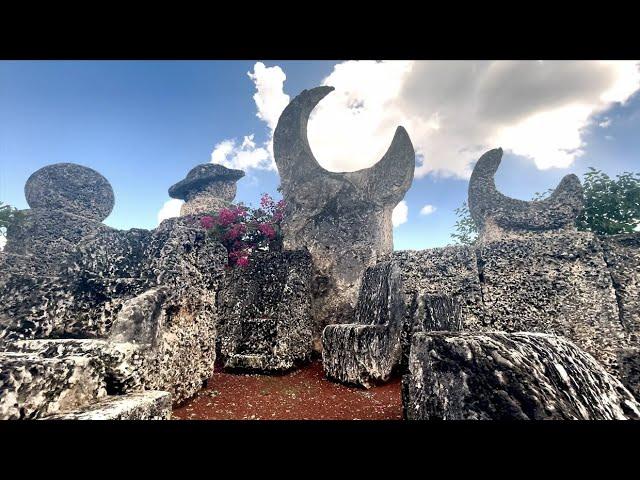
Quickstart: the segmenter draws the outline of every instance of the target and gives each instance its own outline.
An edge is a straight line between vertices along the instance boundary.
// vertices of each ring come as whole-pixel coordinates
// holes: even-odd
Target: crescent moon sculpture
[[[497,190],[495,183],[494,176],[501,162],[503,153],[501,147],[484,153],[477,162],[471,176],[468,189],[468,204],[471,215],[481,233],[491,227],[496,226],[505,231],[536,231],[559,230],[573,227],[576,219],[584,209],[584,198],[581,183],[576,175],[570,174],[565,176],[550,196],[540,201],[525,201],[511,198],[504,195]]]
[[[283,195],[287,206],[287,214],[283,223],[284,247],[290,249],[307,248],[313,257],[318,283],[314,300],[315,337],[318,342],[323,328],[326,324],[340,322],[341,318],[350,321],[362,275],[365,269],[391,254],[393,247],[391,214],[394,207],[401,201],[413,180],[415,165],[415,150],[404,127],[397,128],[392,142],[382,159],[372,167],[353,172],[329,172],[318,163],[309,145],[307,131],[309,116],[317,104],[334,89],[328,85],[302,91],[282,112],[274,133],[274,157],[280,176]]]

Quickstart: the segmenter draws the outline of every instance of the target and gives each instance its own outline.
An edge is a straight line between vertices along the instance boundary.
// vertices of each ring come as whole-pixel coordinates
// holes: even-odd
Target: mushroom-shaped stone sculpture
[[[191,215],[212,212],[229,205],[234,200],[237,189],[236,182],[246,174],[242,170],[230,169],[218,164],[207,163],[196,166],[187,174],[186,178],[170,187],[168,191],[170,197],[185,200],[181,208],[181,216]]]

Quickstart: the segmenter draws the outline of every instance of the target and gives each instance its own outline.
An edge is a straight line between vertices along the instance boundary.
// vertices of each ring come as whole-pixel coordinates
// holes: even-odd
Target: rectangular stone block
[[[566,337],[591,354],[612,373],[618,373],[617,352],[628,343],[629,336],[620,321],[615,292],[600,243],[594,234],[587,232],[535,232],[480,245],[477,252],[482,291],[483,311],[483,330],[518,331],[550,333]]]
[[[606,420],[640,419],[640,405],[618,379],[606,371],[592,356],[578,348],[575,344],[559,336],[538,333],[472,332],[434,332],[414,334],[412,341],[408,372],[403,378],[403,407],[406,418],[412,420],[539,420],[551,419]]]
[[[107,394],[98,366],[90,359],[85,357],[45,358],[33,353],[4,352],[0,354],[0,419],[34,419],[59,412],[73,410]]]
[[[628,330],[633,333],[637,345],[639,340],[640,328],[640,233],[599,237],[603,244],[605,259],[609,269],[616,294],[621,321]]]
[[[410,318],[421,319],[425,318],[424,306],[421,298],[426,295],[446,295],[457,298],[461,304],[462,316],[464,320],[464,328],[473,328],[479,325],[482,311],[482,304],[480,283],[475,252],[473,248],[465,246],[447,246],[449,247],[412,251],[397,251],[393,253],[393,257],[399,264],[402,274],[402,278],[406,302],[408,307],[407,313]]]
[[[163,391],[146,391],[120,395],[108,396],[99,401],[89,404],[83,408],[42,418],[44,420],[168,420],[171,416],[171,393]]]
[[[139,345],[123,342],[113,342],[105,340],[91,339],[44,339],[40,340],[27,340],[12,342],[6,346],[14,351],[29,352],[47,358],[56,358],[79,357],[91,359],[105,383],[109,395],[120,394],[142,389],[148,379],[149,374],[145,356],[149,354]]]

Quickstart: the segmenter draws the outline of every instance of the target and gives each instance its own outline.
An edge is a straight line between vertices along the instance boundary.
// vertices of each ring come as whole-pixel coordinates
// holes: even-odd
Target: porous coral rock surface
[[[572,419],[589,420],[640,419],[640,405],[622,383],[606,371],[592,356],[578,348],[575,344],[561,337],[546,334],[489,332],[483,333],[463,333],[434,332],[414,334],[409,361],[409,370],[403,379],[403,401],[406,419],[493,419]]]

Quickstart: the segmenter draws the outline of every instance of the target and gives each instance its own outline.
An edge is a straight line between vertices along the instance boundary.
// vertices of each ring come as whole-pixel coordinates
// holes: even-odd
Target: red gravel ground
[[[296,420],[318,419],[329,420],[353,420],[360,419],[377,420],[402,419],[402,411],[400,378],[392,379],[389,383],[366,390],[361,388],[344,386],[327,380],[324,375],[321,362],[315,361],[300,369],[284,375],[231,374],[220,371],[215,373],[208,383],[208,387],[202,390],[192,399],[173,411],[172,419],[187,420],[208,419],[234,420],[245,419]]]

